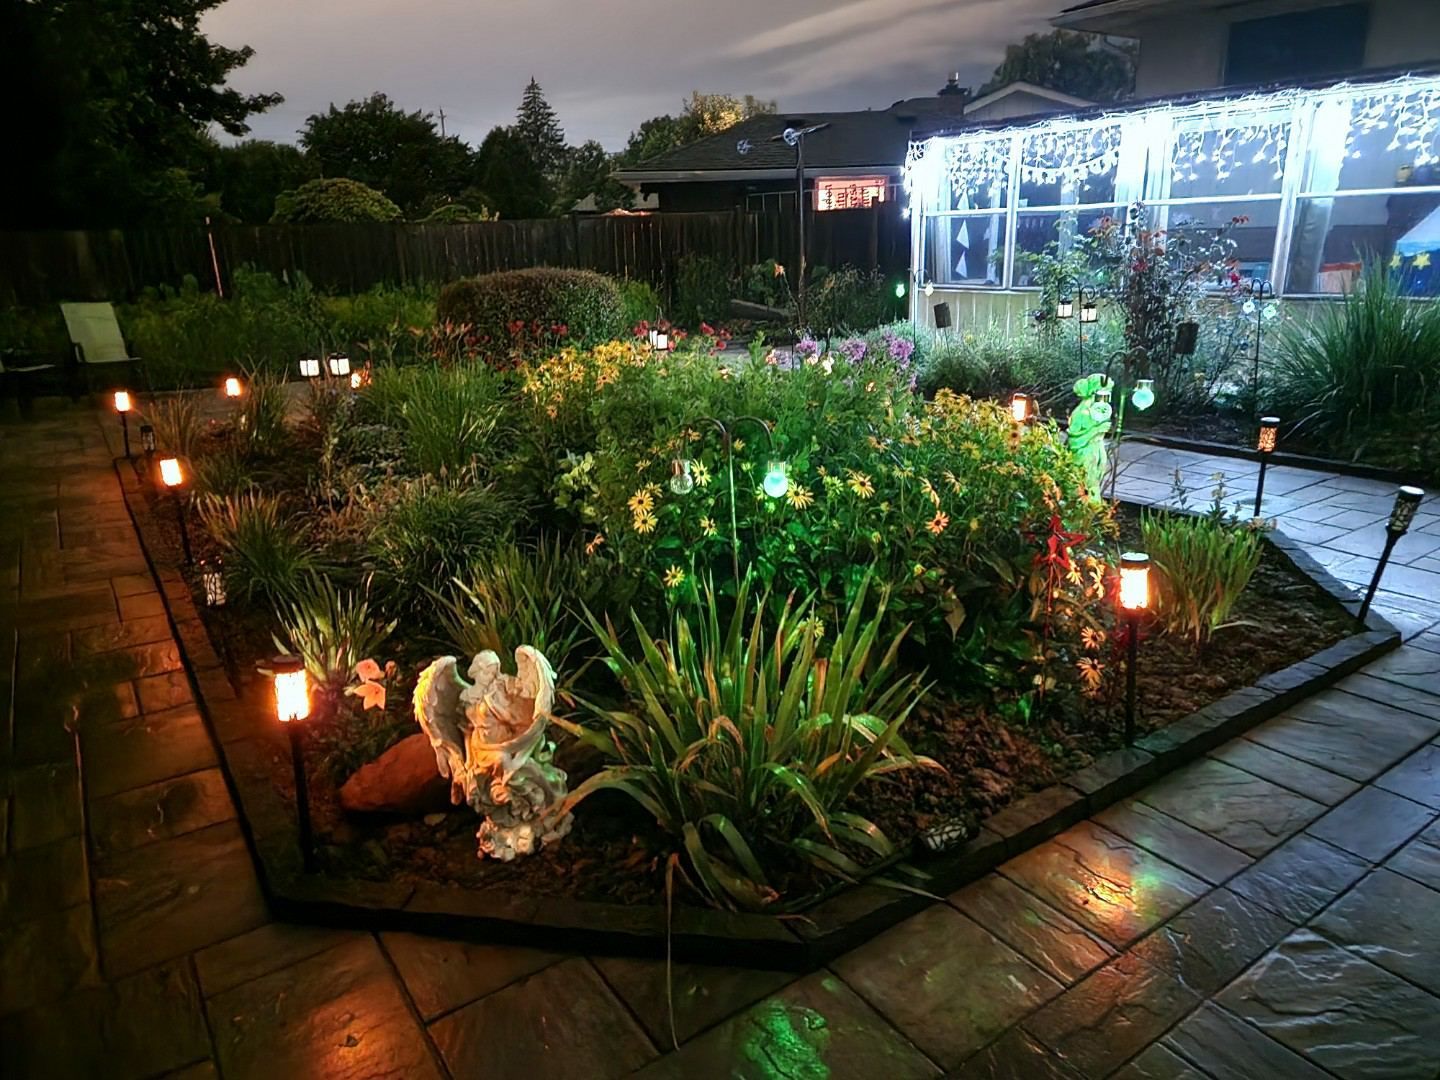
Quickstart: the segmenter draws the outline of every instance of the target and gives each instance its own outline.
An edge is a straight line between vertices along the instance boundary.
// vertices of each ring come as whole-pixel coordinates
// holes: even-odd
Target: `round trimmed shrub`
[[[624,336],[627,330],[621,289],[614,280],[596,272],[570,269],[535,268],[494,273],[452,282],[441,290],[437,306],[437,320],[469,325],[478,339],[498,344],[501,351],[516,337],[511,328],[517,323],[541,328],[539,336],[548,340],[561,335],[565,343],[585,348]],[[563,327],[563,335],[551,334],[551,327]]]
[[[401,209],[382,193],[359,182],[343,178],[323,178],[310,181],[292,191],[284,192],[277,196],[271,222],[275,224],[307,224],[385,222],[401,220]]]

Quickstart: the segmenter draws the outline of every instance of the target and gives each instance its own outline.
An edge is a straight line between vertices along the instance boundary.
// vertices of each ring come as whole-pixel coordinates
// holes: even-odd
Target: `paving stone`
[[[1132,843],[1092,823],[1085,822],[1001,866],[1000,872],[1115,946],[1122,947],[1165,920],[1208,890],[1203,882]]]
[[[1440,996],[1440,893],[1399,874],[1381,868],[1367,877],[1318,916],[1310,926],[1376,964]]]
[[[115,623],[119,616],[115,598],[107,583],[104,587],[87,587],[62,595],[55,595],[34,599],[22,599],[16,609],[17,624],[36,630],[76,630]]]
[[[552,966],[451,1013],[430,1026],[431,1034],[452,1074],[457,1076],[492,1075],[580,1076],[597,1078],[622,1076],[657,1056],[643,1031],[586,960],[574,958]]]
[[[682,1044],[721,1020],[775,992],[796,979],[795,973],[673,963],[669,981],[673,992],[674,1030],[672,1039],[665,962],[621,957],[598,957],[593,961],[606,981],[635,1014],[656,1046],[669,1050],[677,1039]]]
[[[73,761],[38,765],[17,770],[12,778],[13,816],[10,825],[12,850],[21,850],[79,834],[81,830],[80,786],[78,771]]]
[[[203,1059],[210,1054],[210,1042],[196,985],[187,963],[166,964],[105,986],[86,990],[40,1008],[17,1013],[0,1020],[0,1045],[4,1046],[7,1075],[31,1078],[103,1077],[107,1080],[131,1080],[163,1073]]]
[[[1181,769],[1139,794],[1142,801],[1247,854],[1257,857],[1274,847],[1325,811],[1323,805],[1212,758],[1205,758]]]
[[[414,934],[395,932],[380,935],[384,948],[393,960],[422,1017],[427,1021],[486,995],[562,959],[561,954],[526,948],[455,941]]]
[[[1436,812],[1427,807],[1374,787],[1366,787],[1315,822],[1307,829],[1308,833],[1372,862],[1380,861],[1429,824]]]
[[[1358,672],[1348,676],[1335,685],[1337,689],[1394,707],[1416,713],[1434,721],[1440,721],[1440,689],[1435,693],[1424,691],[1363,672]]]
[[[1379,658],[1365,669],[1367,673],[1429,694],[1440,694],[1440,653],[1411,646],[1404,646]],[[1440,596],[1440,592],[1433,592],[1430,596]]]
[[[1062,984],[1069,985],[1113,956],[1115,949],[1089,933],[1076,922],[998,873],[991,873],[951,896],[950,903],[991,933]]]
[[[340,945],[369,938],[364,932],[272,922],[195,952],[194,960],[203,995],[208,999],[252,980],[288,967]]]
[[[122,575],[111,578],[111,587],[117,597],[122,597],[153,592],[157,591],[154,580],[148,572],[129,575]]]
[[[168,642],[172,639],[169,623],[165,617],[153,617],[80,630],[71,635],[72,647],[77,657],[94,655],[147,644]]]
[[[1375,780],[1376,786],[1425,805],[1433,809],[1440,810],[1440,744],[1431,744],[1423,747]]]
[[[1087,1077],[1106,1076],[1162,1034],[1200,1000],[1173,978],[1128,952],[1108,963],[1024,1021],[1025,1029],[1061,1056],[1065,1062]]]
[[[940,1075],[940,1071],[881,1018],[838,978],[823,970],[798,981],[776,995],[731,1018],[636,1074],[644,1080],[697,1080],[716,1076],[733,1080],[771,1080],[782,1076],[822,1078],[826,1080],[906,1080]]]
[[[182,708],[106,724],[87,726],[81,736],[82,765],[90,798],[96,799],[215,766],[217,762],[213,745],[199,714],[192,708]]]
[[[1217,997],[1217,1003],[1318,1065],[1344,1077],[1431,1077],[1440,1067],[1440,1000],[1343,948],[1301,929],[1261,960]]]
[[[1440,891],[1440,821],[1425,830],[1388,859],[1385,865],[1396,872],[1402,873],[1435,889]]]
[[[102,954],[107,976],[125,974],[155,962],[176,957],[262,925],[268,918],[248,851],[236,822],[229,822],[98,860],[96,868],[96,902]]]
[[[1228,888],[1297,924],[1305,922],[1361,877],[1369,867],[1364,860],[1311,836],[1302,835],[1293,838],[1229,882]]]
[[[1361,782],[1371,780],[1408,753],[1440,732],[1440,724],[1412,713],[1338,691],[1331,691],[1316,697],[1253,729],[1247,737],[1268,747]],[[1366,670],[1375,671],[1374,663]]]
[[[213,1061],[207,1060],[164,1074],[162,1080],[216,1080],[219,1074]]]
[[[122,620],[132,620],[162,617],[167,613],[163,598],[157,593],[145,593],[118,598],[118,609]]]
[[[1113,1080],[1211,1080],[1206,1075],[1197,1070],[1162,1043],[1154,1043],[1113,1076]]]
[[[95,800],[90,807],[90,834],[96,855],[106,855],[187,833],[234,818],[235,810],[220,770],[212,768]]]
[[[94,939],[92,913],[88,903],[62,910],[45,911],[36,918],[20,922],[7,922],[0,936],[0,1015],[44,1004],[88,986],[99,985],[98,960]]]
[[[1327,1074],[1238,1018],[1208,1001],[1182,1022],[1162,1043],[1202,1069],[1205,1076],[1218,1080],[1253,1080],[1257,1077],[1274,1077],[1286,1080],[1326,1080]]]
[[[75,836],[14,853],[0,861],[0,927],[16,922],[38,918],[49,912],[86,903],[89,899],[89,883],[83,838]]]
[[[1247,855],[1136,799],[1119,802],[1093,818],[1095,822],[1128,839],[1211,884],[1218,884],[1251,864],[1253,860]]]
[[[1175,977],[1181,984],[1202,996],[1214,993],[1293,929],[1292,925],[1274,913],[1226,889],[1216,889],[1139,942],[1132,951],[1153,966]]]
[[[220,1072],[228,1079],[259,1077],[439,1077],[441,1073],[395,978],[373,937],[365,935],[298,963],[240,985],[209,1000]],[[494,1046],[504,1046],[517,1032],[504,1028],[491,1034]],[[532,1068],[528,1075],[543,1076],[545,1071]]]
[[[164,674],[136,679],[136,685],[141,711],[145,713],[157,713],[194,704],[187,674],[182,670],[173,670]]]
[[[1360,786],[1357,782],[1245,738],[1238,738],[1210,753],[1212,757],[1327,805],[1334,805],[1358,790]]]
[[[832,969],[926,1055],[946,1069],[956,1067],[1037,1006],[1060,992],[1062,986],[970,919],[943,905],[933,906],[832,963]]]
[[[1077,1080],[1080,1075],[1063,1062],[1058,1055],[1019,1027],[1015,1027],[951,1075],[959,1080]]]

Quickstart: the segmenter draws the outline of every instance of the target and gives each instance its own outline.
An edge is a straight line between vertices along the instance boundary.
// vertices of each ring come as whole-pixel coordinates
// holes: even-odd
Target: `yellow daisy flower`
[[[868,499],[874,495],[874,487],[871,478],[866,474],[853,469],[847,470],[848,476],[847,484],[855,495],[863,500]]]
[[[686,579],[686,575],[683,569],[675,565],[671,565],[666,571],[663,577],[663,582],[665,587],[673,589],[679,587]]]
[[[658,522],[656,516],[649,511],[635,514],[632,524],[635,532],[642,535],[648,534],[654,530]]]
[[[704,535],[708,537],[713,537],[718,535],[718,529],[714,520],[708,516],[701,518],[699,523]]]
[[[707,486],[711,480],[711,475],[705,465],[698,461],[691,461],[691,476],[696,486],[703,488]]]
[[[938,511],[928,524],[927,527],[932,534],[937,536],[944,532],[950,521],[949,516],[942,511]]]
[[[786,497],[787,501],[794,509],[802,510],[810,506],[814,500],[813,493],[806,486],[798,485],[791,488]]]
[[[637,516],[652,511],[654,507],[654,497],[647,489],[643,488],[633,494],[626,504],[632,513]]]

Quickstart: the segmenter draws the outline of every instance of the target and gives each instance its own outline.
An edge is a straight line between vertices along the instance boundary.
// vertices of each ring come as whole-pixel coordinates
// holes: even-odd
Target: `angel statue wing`
[[[419,676],[413,696],[414,709],[417,720],[430,741],[436,757],[437,769],[441,775],[452,779],[452,797],[455,783],[466,777],[465,738],[466,723],[460,695],[467,685],[457,673],[457,662],[454,656],[444,656],[431,663]]]
[[[533,717],[551,717],[554,700],[555,673],[545,656],[532,646],[522,645],[516,649],[517,681],[520,696],[533,700]]]

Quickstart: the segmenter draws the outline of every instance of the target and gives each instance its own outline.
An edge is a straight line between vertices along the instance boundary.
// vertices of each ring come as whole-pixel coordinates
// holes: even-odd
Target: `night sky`
[[[253,136],[292,142],[306,115],[381,90],[406,109],[445,110],[447,131],[476,145],[493,125],[511,121],[523,87],[532,75],[539,80],[572,143],[594,138],[615,151],[642,119],[677,110],[692,89],[776,99],[785,111],[882,108],[901,98],[933,94],[954,69],[969,86],[985,81],[1007,44],[1037,30],[1047,30],[1046,19],[1068,4],[1058,0],[734,0],[656,2],[649,0],[230,0],[210,13],[203,25],[210,38],[228,46],[251,45],[257,54],[230,82],[241,90],[282,92],[287,101],[252,121]]]

